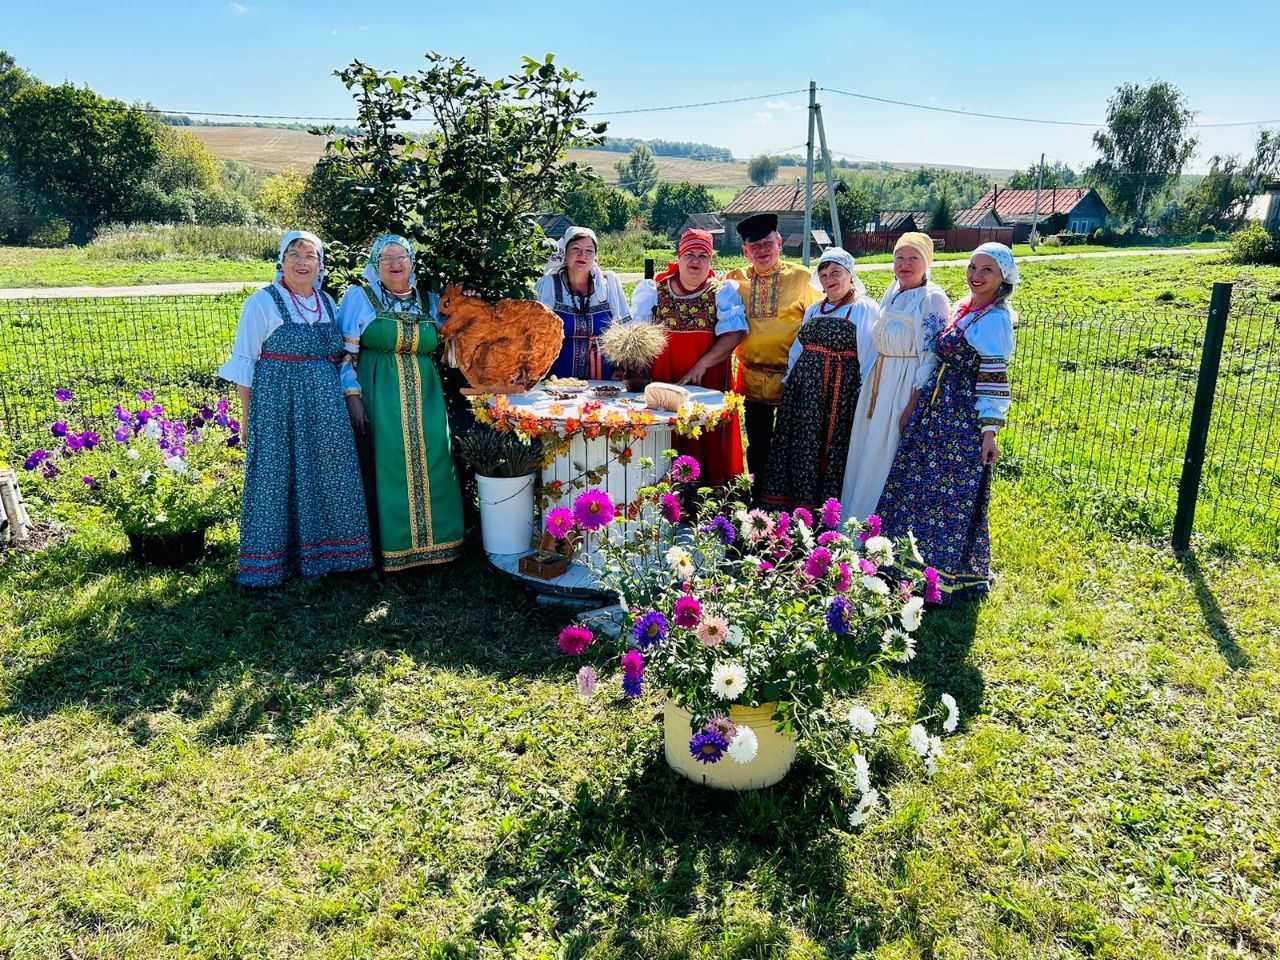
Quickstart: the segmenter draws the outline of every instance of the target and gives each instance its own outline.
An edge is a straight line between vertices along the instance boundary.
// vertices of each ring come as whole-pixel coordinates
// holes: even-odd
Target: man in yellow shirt
[[[777,230],[778,218],[773,214],[756,214],[741,221],[737,228],[749,266],[728,271],[726,279],[736,281],[745,307],[750,332],[737,349],[738,366],[734,390],[744,396],[747,467],[753,476],[756,498],[765,472],[772,443],[777,409],[780,404],[789,352],[807,308],[824,296],[810,284],[811,274],[807,268],[780,260],[783,239]]]

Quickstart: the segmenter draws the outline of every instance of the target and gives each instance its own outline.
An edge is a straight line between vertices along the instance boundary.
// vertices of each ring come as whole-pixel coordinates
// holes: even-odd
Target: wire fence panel
[[[228,356],[244,294],[16,300],[0,302],[0,328],[4,333],[5,350],[0,353],[0,421],[8,438],[18,444],[47,437],[48,424],[59,414],[54,390],[70,389],[75,396],[75,421],[103,427],[113,424],[113,405],[135,401],[138,391],[151,389],[162,404],[180,396],[190,400],[232,395],[232,387],[215,375],[218,367]]]

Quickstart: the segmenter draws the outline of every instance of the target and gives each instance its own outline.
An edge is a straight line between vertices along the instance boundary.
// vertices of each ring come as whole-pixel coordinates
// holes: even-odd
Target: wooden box
[[[570,558],[562,554],[539,550],[522,557],[518,562],[518,568],[520,573],[540,579],[549,580],[557,578],[567,572]]]

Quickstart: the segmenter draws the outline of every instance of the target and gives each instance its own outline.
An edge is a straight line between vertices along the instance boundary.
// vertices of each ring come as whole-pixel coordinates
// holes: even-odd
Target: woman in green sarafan
[[[461,553],[464,526],[461,495],[440,379],[431,355],[438,345],[435,295],[423,299],[416,286],[413,243],[403,237],[387,234],[373,244],[361,284],[347,291],[337,313],[346,351],[353,358],[343,366],[343,387],[353,427],[372,450],[368,500],[378,529],[381,567],[390,572],[451,561]]]

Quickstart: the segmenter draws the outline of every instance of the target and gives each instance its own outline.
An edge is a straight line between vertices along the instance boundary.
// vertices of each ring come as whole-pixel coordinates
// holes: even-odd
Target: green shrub
[[[598,257],[601,268],[610,270],[625,269],[636,270],[636,264],[642,263],[646,256],[652,256],[651,251],[655,249],[669,249],[671,258],[674,258],[674,248],[667,237],[653,233],[645,229],[629,229],[624,231],[601,235]]]
[[[1197,232],[1196,239],[1201,242],[1211,242],[1217,240],[1218,236],[1217,232],[1211,225],[1205,225]]]
[[[34,228],[27,237],[27,244],[36,247],[61,247],[66,245],[70,238],[70,225],[66,220],[55,218],[44,222]]]
[[[1233,262],[1241,264],[1260,264],[1271,263],[1278,259],[1276,238],[1265,230],[1258,221],[1252,221],[1231,237],[1229,244],[1229,257]]]
[[[1060,237],[1055,234],[1044,239],[1042,246],[1049,247],[1058,247],[1062,246],[1062,241]]]
[[[98,260],[118,260],[149,261],[175,257],[220,259],[240,261],[273,260],[276,255],[281,234],[278,229],[252,226],[180,224],[143,224],[139,225],[113,225],[100,230],[86,249],[88,258]]]

